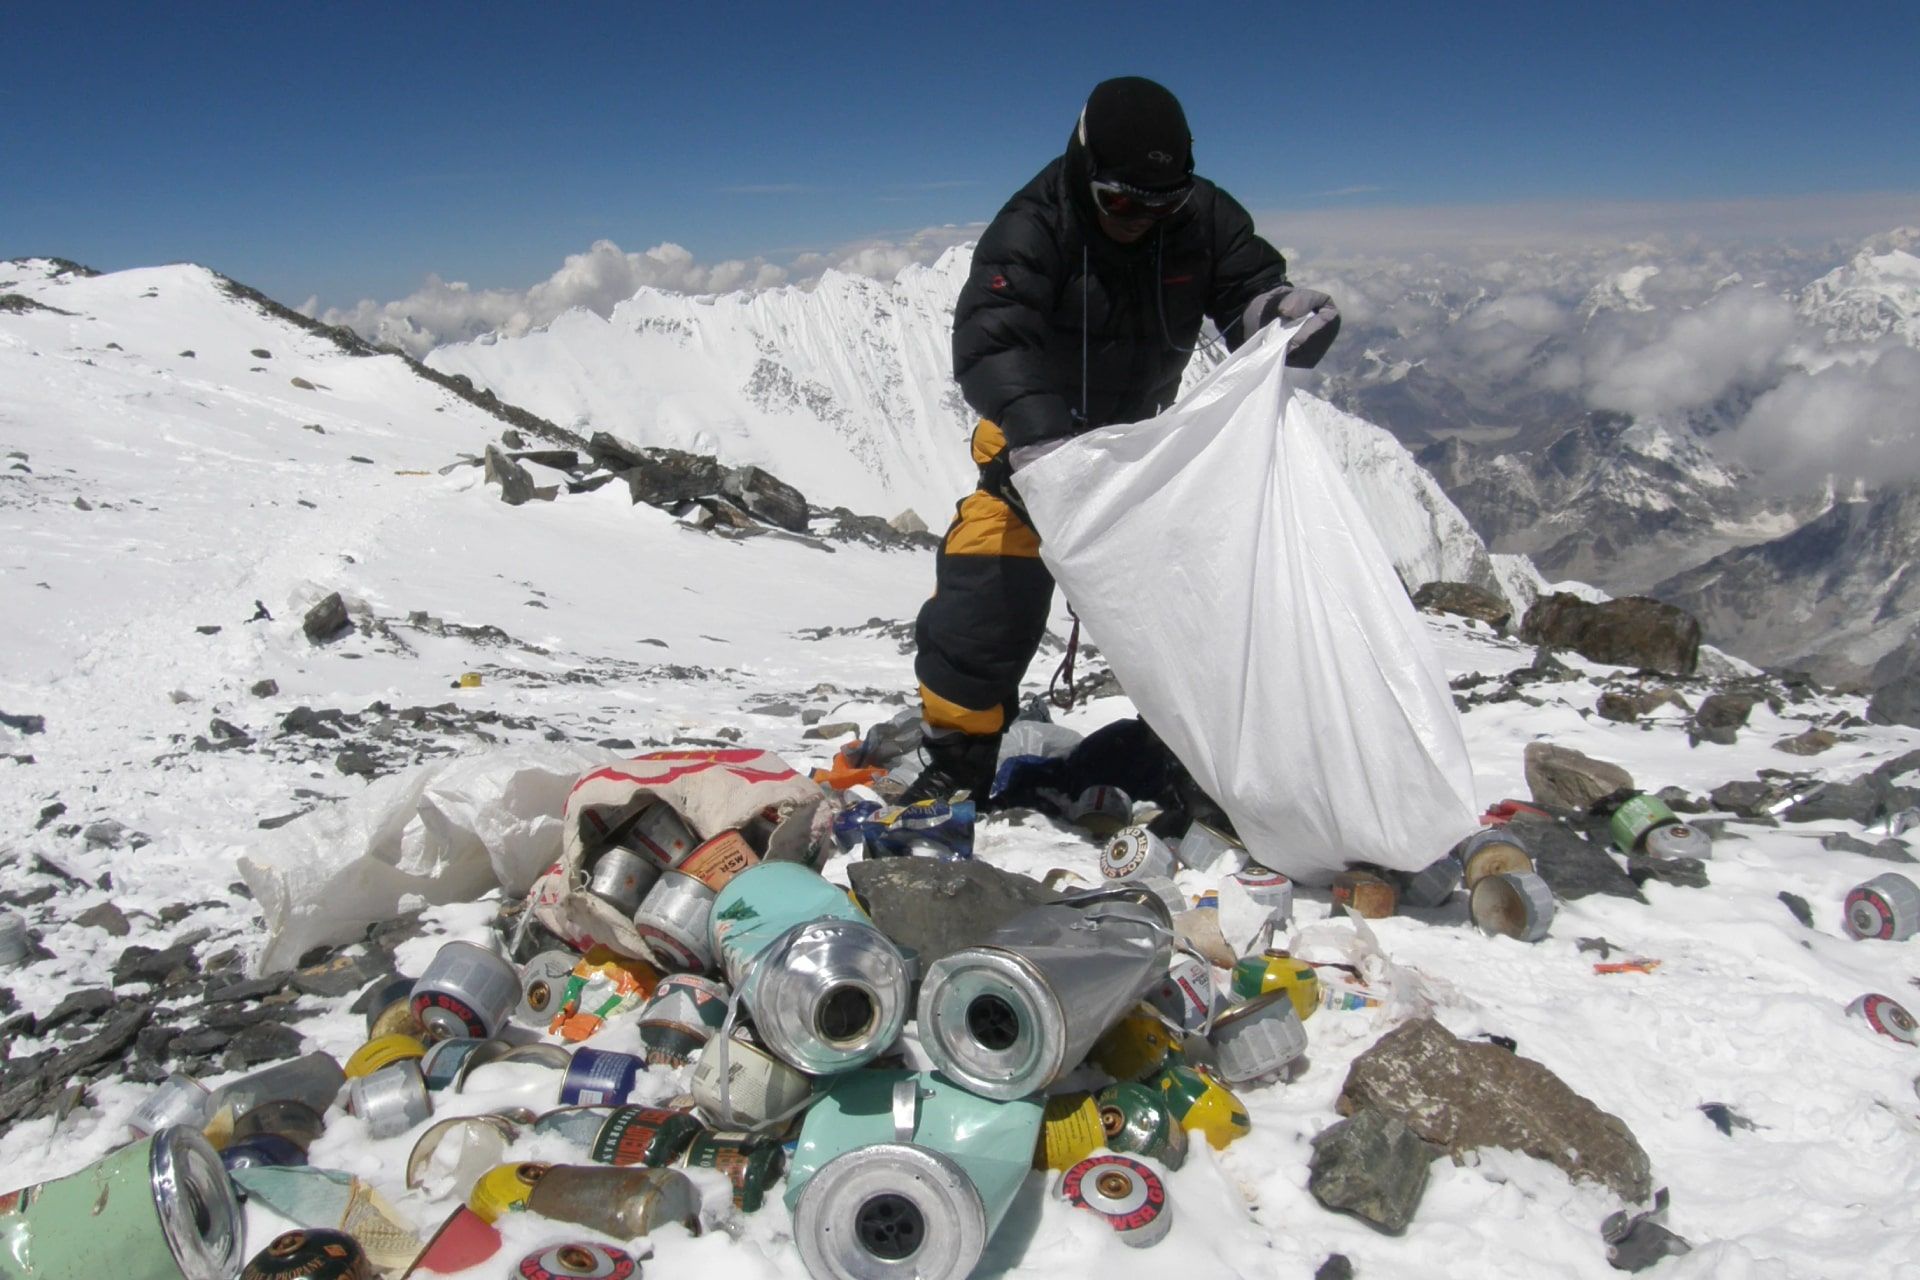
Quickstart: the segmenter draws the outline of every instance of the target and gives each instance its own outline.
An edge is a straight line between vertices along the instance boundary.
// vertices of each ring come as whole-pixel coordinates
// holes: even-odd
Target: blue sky
[[[672,240],[702,259],[793,257],[942,224],[980,222],[1061,147],[1086,90],[1106,75],[1145,74],[1167,83],[1186,103],[1201,169],[1263,214],[1415,211],[1435,206],[1649,202],[1685,205],[1795,196],[1810,215],[1862,192],[1920,192],[1915,10],[1898,4],[1549,4],[706,4],[548,5],[12,4],[6,8],[7,71],[0,84],[0,257],[51,252],[110,269],[184,259],[199,260],[293,302],[398,296],[431,272],[479,286],[525,287],[601,237],[634,251]]]

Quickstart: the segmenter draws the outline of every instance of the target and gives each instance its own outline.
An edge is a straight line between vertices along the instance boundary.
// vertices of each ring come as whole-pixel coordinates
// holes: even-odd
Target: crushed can
[[[273,1240],[247,1263],[239,1280],[372,1280],[373,1272],[364,1248],[351,1235],[339,1230],[312,1228],[285,1232]]]
[[[683,873],[696,879],[717,894],[727,886],[735,876],[759,863],[760,858],[740,832],[729,830],[703,843],[691,853],[678,869]]]
[[[558,1005],[546,1029],[572,1043],[588,1039],[617,1014],[638,1008],[653,994],[661,975],[645,961],[622,956],[603,946],[597,946],[580,958],[562,986]]]
[[[553,1167],[537,1161],[498,1165],[479,1178],[468,1196],[467,1207],[488,1223],[495,1223],[508,1213],[524,1211],[535,1187]]]
[[[113,1277],[117,1280],[230,1280],[239,1272],[244,1254],[244,1218],[234,1187],[211,1144],[188,1126],[171,1126],[111,1153],[77,1173],[0,1195],[0,1259],[18,1280],[71,1280],[76,1277]]]
[[[1034,1168],[1063,1171],[1103,1146],[1106,1140],[1102,1112],[1092,1093],[1078,1092],[1051,1097],[1046,1100],[1039,1141],[1035,1149]]]
[[[395,1034],[376,1038],[368,1041],[350,1055],[343,1069],[344,1077],[349,1080],[361,1078],[396,1062],[422,1059],[426,1052],[426,1046],[419,1038]]]
[[[710,1169],[725,1174],[733,1185],[733,1202],[736,1209],[750,1214],[763,1206],[768,1189],[779,1179],[785,1165],[785,1149],[782,1143],[745,1133],[729,1132],[702,1132],[692,1140],[685,1153],[684,1167]]]
[[[858,830],[866,858],[908,856],[922,852],[952,861],[972,858],[976,806],[973,800],[946,801],[924,800],[905,806],[892,806],[874,811],[862,821]]]
[[[689,1088],[698,1109],[720,1129],[756,1131],[782,1124],[805,1104],[814,1091],[811,1078],[736,1031],[731,1037],[711,1040],[694,1062]]]
[[[348,1111],[366,1122],[371,1136],[377,1139],[391,1137],[405,1132],[432,1115],[432,1105],[419,1063],[410,1059],[393,1063],[352,1081],[349,1088]]]
[[[804,866],[770,862],[741,873],[716,899],[712,917],[712,946],[762,1041],[783,1060],[810,1074],[829,1074],[869,1063],[896,1042],[907,1018],[910,981],[900,950],[868,920],[846,892]]]
[[[1166,977],[1147,994],[1146,1001],[1162,1018],[1188,1034],[1202,1033],[1214,1015],[1217,997],[1212,964],[1188,951],[1175,953]]]
[[[645,894],[659,877],[662,869],[653,859],[617,845],[605,850],[594,859],[589,868],[585,888],[586,892],[609,904],[624,915],[631,916],[637,909]]]
[[[1920,932],[1920,887],[1904,876],[1889,871],[1851,889],[1845,897],[1845,930],[1855,939],[1904,940]]]
[[[516,1280],[632,1280],[640,1274],[640,1264],[624,1250],[608,1245],[586,1242],[575,1242],[549,1246],[524,1257],[510,1274]]]
[[[520,977],[511,964],[486,948],[459,940],[444,944],[413,987],[412,1008],[432,1039],[466,1037],[484,1040],[497,1035],[520,1002]]]
[[[1104,878],[1111,880],[1125,880],[1143,876],[1172,878],[1179,868],[1171,847],[1144,826],[1133,825],[1119,829],[1103,848],[1099,867]]]
[[[640,1075],[647,1069],[644,1060],[634,1055],[588,1048],[582,1048],[572,1053],[558,1094],[562,1105],[625,1105]]]
[[[1848,1013],[1863,1018],[1872,1029],[1879,1034],[1909,1045],[1920,1045],[1920,1029],[1911,1013],[1891,998],[1880,994],[1868,994],[1860,997],[1848,1006]]]
[[[1485,933],[1512,937],[1524,942],[1537,942],[1547,936],[1556,910],[1551,890],[1541,878],[1531,873],[1503,873],[1486,876],[1475,885],[1470,898],[1470,909],[1473,922]]]
[[[1189,1134],[1200,1133],[1214,1150],[1221,1150],[1250,1131],[1250,1117],[1243,1103],[1229,1090],[1209,1074],[1186,1065],[1172,1065],[1165,1068],[1148,1082],[1162,1091],[1172,1115]]]
[[[1114,786],[1096,785],[1084,789],[1067,807],[1067,820],[1100,839],[1107,840],[1132,822],[1132,800],[1124,791]]]
[[[453,1140],[452,1189],[463,1201],[470,1197],[479,1180],[500,1164],[509,1146],[520,1134],[519,1126],[502,1115],[453,1116],[437,1122],[422,1133],[409,1154],[406,1166],[406,1184],[410,1190],[423,1190],[435,1166],[435,1158],[449,1139]]]
[[[1533,873],[1534,865],[1520,838],[1503,825],[1482,830],[1467,837],[1458,848],[1457,855],[1463,869],[1463,883],[1470,892],[1484,877],[1496,874]]]
[[[709,925],[715,892],[693,877],[674,871],[667,871],[647,894],[634,918],[634,926],[656,958],[668,969],[698,973],[712,967],[714,958],[709,940]]]
[[[1304,1021],[1319,1007],[1321,986],[1317,969],[1309,963],[1292,956],[1284,950],[1270,949],[1260,954],[1241,958],[1232,969],[1231,988],[1233,994],[1243,1000],[1249,1000],[1273,991],[1286,991],[1299,1017]]]
[[[1177,1046],[1175,1038],[1150,1004],[1144,1004],[1119,1019],[1095,1043],[1088,1056],[1089,1060],[1109,1075],[1120,1081],[1138,1080],[1158,1070]]]
[[[552,1166],[539,1178],[526,1202],[526,1210],[545,1218],[572,1223],[618,1239],[631,1240],[648,1235],[654,1228],[675,1223],[698,1235],[699,1194],[689,1179],[677,1170],[640,1167],[616,1168],[601,1166]]]
[[[198,1130],[204,1128],[213,1111],[212,1096],[209,1090],[193,1078],[182,1073],[171,1073],[162,1084],[147,1097],[128,1119],[128,1128],[134,1138],[143,1138],[173,1125],[182,1125]]]
[[[649,1064],[677,1067],[686,1065],[723,1025],[728,1001],[726,987],[710,979],[689,973],[664,976],[639,1015],[638,1028]]]
[[[1107,1223],[1125,1245],[1136,1248],[1149,1247],[1163,1239],[1172,1226],[1172,1209],[1163,1178],[1146,1164],[1125,1155],[1103,1154],[1089,1157],[1063,1173],[1056,1194],[1069,1205],[1091,1213]]]
[[[1097,1098],[1105,1145],[1113,1151],[1150,1157],[1159,1161],[1171,1170],[1178,1170],[1186,1160],[1189,1146],[1186,1130],[1174,1116],[1165,1095],[1156,1087],[1130,1082],[1117,1084],[1100,1091]]]
[[[1209,1036],[1222,1081],[1230,1085],[1245,1085],[1277,1077],[1305,1053],[1308,1039],[1289,992],[1274,991],[1231,1007],[1216,1020]]]
[[[1168,974],[1172,953],[1171,919],[1158,901],[1107,891],[1027,910],[990,933],[980,944],[951,952],[930,966],[921,988],[917,1017],[923,1047],[938,1069],[961,1087],[985,1097],[1006,1101],[1042,1091],[1084,1059],[1095,1042]]]
[[[943,1280],[962,1280],[971,1273],[1029,1173],[1044,1111],[1040,1099],[1027,1097],[1001,1103],[975,1096],[935,1074],[892,1070],[861,1070],[836,1077],[821,1100],[807,1113],[789,1170],[785,1200],[794,1213],[794,1235],[812,1276],[912,1275]]]
[[[1639,852],[1648,833],[1659,827],[1678,824],[1679,820],[1666,803],[1654,795],[1639,793],[1629,798],[1615,810],[1609,821],[1609,832],[1617,848],[1625,855]]]
[[[1364,870],[1351,869],[1340,872],[1334,879],[1331,890],[1331,899],[1335,909],[1346,908],[1367,919],[1384,919],[1395,914],[1398,904],[1398,894],[1393,884],[1380,876]]]

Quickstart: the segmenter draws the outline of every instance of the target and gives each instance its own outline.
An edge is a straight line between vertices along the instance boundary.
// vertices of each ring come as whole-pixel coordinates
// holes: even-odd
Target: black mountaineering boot
[[[973,735],[951,733],[926,736],[922,748],[927,764],[901,796],[898,803],[905,806],[926,799],[949,801],[959,792],[968,792],[977,804],[984,806],[997,769],[1000,735]]]

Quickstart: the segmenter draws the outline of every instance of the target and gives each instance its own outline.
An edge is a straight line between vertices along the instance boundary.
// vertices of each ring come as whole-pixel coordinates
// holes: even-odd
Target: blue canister
[[[645,1060],[630,1054],[584,1048],[576,1051],[570,1060],[561,1086],[560,1101],[563,1105],[625,1105],[641,1072],[646,1068]]]
[[[712,947],[767,1049],[808,1074],[830,1074],[866,1064],[888,1049],[899,1036],[909,1009],[910,979],[899,949],[870,923],[846,891],[804,866],[772,861],[741,872],[716,897],[710,919]]]
[[[912,1264],[915,1276],[959,1278],[970,1274],[1031,1170],[1044,1112],[1043,1099],[1032,1097],[1000,1102],[967,1093],[934,1074],[894,1070],[864,1070],[841,1075],[808,1112],[790,1163],[785,1203],[795,1212],[795,1238],[811,1274],[877,1274],[875,1266]]]

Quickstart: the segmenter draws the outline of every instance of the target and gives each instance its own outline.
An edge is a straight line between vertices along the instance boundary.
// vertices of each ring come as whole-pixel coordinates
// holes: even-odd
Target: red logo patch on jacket
[[[1002,274],[995,274],[989,282],[989,288],[996,291],[1006,289],[1008,286],[1007,278]]]

